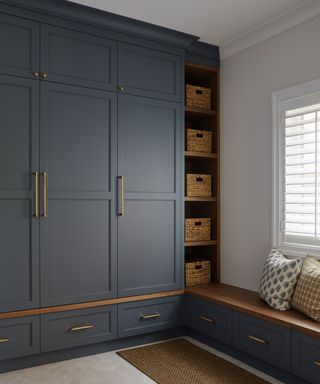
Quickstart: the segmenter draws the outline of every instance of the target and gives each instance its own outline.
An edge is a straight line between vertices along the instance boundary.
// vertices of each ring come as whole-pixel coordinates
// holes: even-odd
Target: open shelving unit
[[[210,241],[199,241],[185,242],[185,261],[199,259],[211,260],[211,281],[215,283],[220,283],[220,177],[219,170],[220,166],[219,129],[219,69],[191,63],[185,64],[185,84],[190,84],[211,89],[211,109],[207,109],[185,106],[185,121],[186,127],[191,125],[192,129],[207,130],[212,132],[212,153],[198,152],[192,152],[185,150],[185,174],[189,173],[210,174],[212,177],[212,192],[210,197],[187,197],[185,188],[185,218],[198,218],[211,217],[211,237]]]

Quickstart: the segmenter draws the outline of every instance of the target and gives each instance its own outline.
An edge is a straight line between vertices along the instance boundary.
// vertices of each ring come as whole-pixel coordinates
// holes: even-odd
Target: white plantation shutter
[[[274,107],[274,145],[278,147],[274,149],[274,184],[273,231],[274,245],[289,254],[306,254],[310,252],[320,254],[320,80],[304,85],[277,92],[273,95]]]

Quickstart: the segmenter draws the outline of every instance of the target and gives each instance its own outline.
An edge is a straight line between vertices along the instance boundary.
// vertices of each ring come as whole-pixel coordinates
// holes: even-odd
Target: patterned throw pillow
[[[272,249],[266,261],[261,280],[259,292],[261,298],[267,302],[274,309],[282,311],[289,309],[291,306],[291,301],[298,278],[302,267],[302,261],[300,258],[292,259],[287,259],[281,252],[276,249]]]
[[[303,266],[301,274],[299,279],[297,285],[292,302],[292,306],[303,313],[317,321],[320,322],[320,261],[314,257],[310,256],[305,259]]]

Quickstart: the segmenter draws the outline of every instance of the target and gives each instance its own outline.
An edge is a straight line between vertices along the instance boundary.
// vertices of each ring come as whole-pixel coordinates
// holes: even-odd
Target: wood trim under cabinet
[[[126,297],[96,301],[80,303],[49,307],[26,310],[16,311],[14,312],[0,313],[0,319],[14,318],[28,316],[32,316],[57,312],[67,311],[105,306],[116,304],[153,299],[183,295],[185,294],[185,290],[175,290],[173,291],[169,291],[158,293]]]

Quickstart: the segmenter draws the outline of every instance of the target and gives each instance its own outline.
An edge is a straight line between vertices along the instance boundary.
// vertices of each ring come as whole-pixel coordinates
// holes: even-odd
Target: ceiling
[[[293,11],[297,8],[313,1],[309,0],[70,0],[70,1],[136,19],[199,36],[201,41],[221,46],[224,46],[257,29]]]

